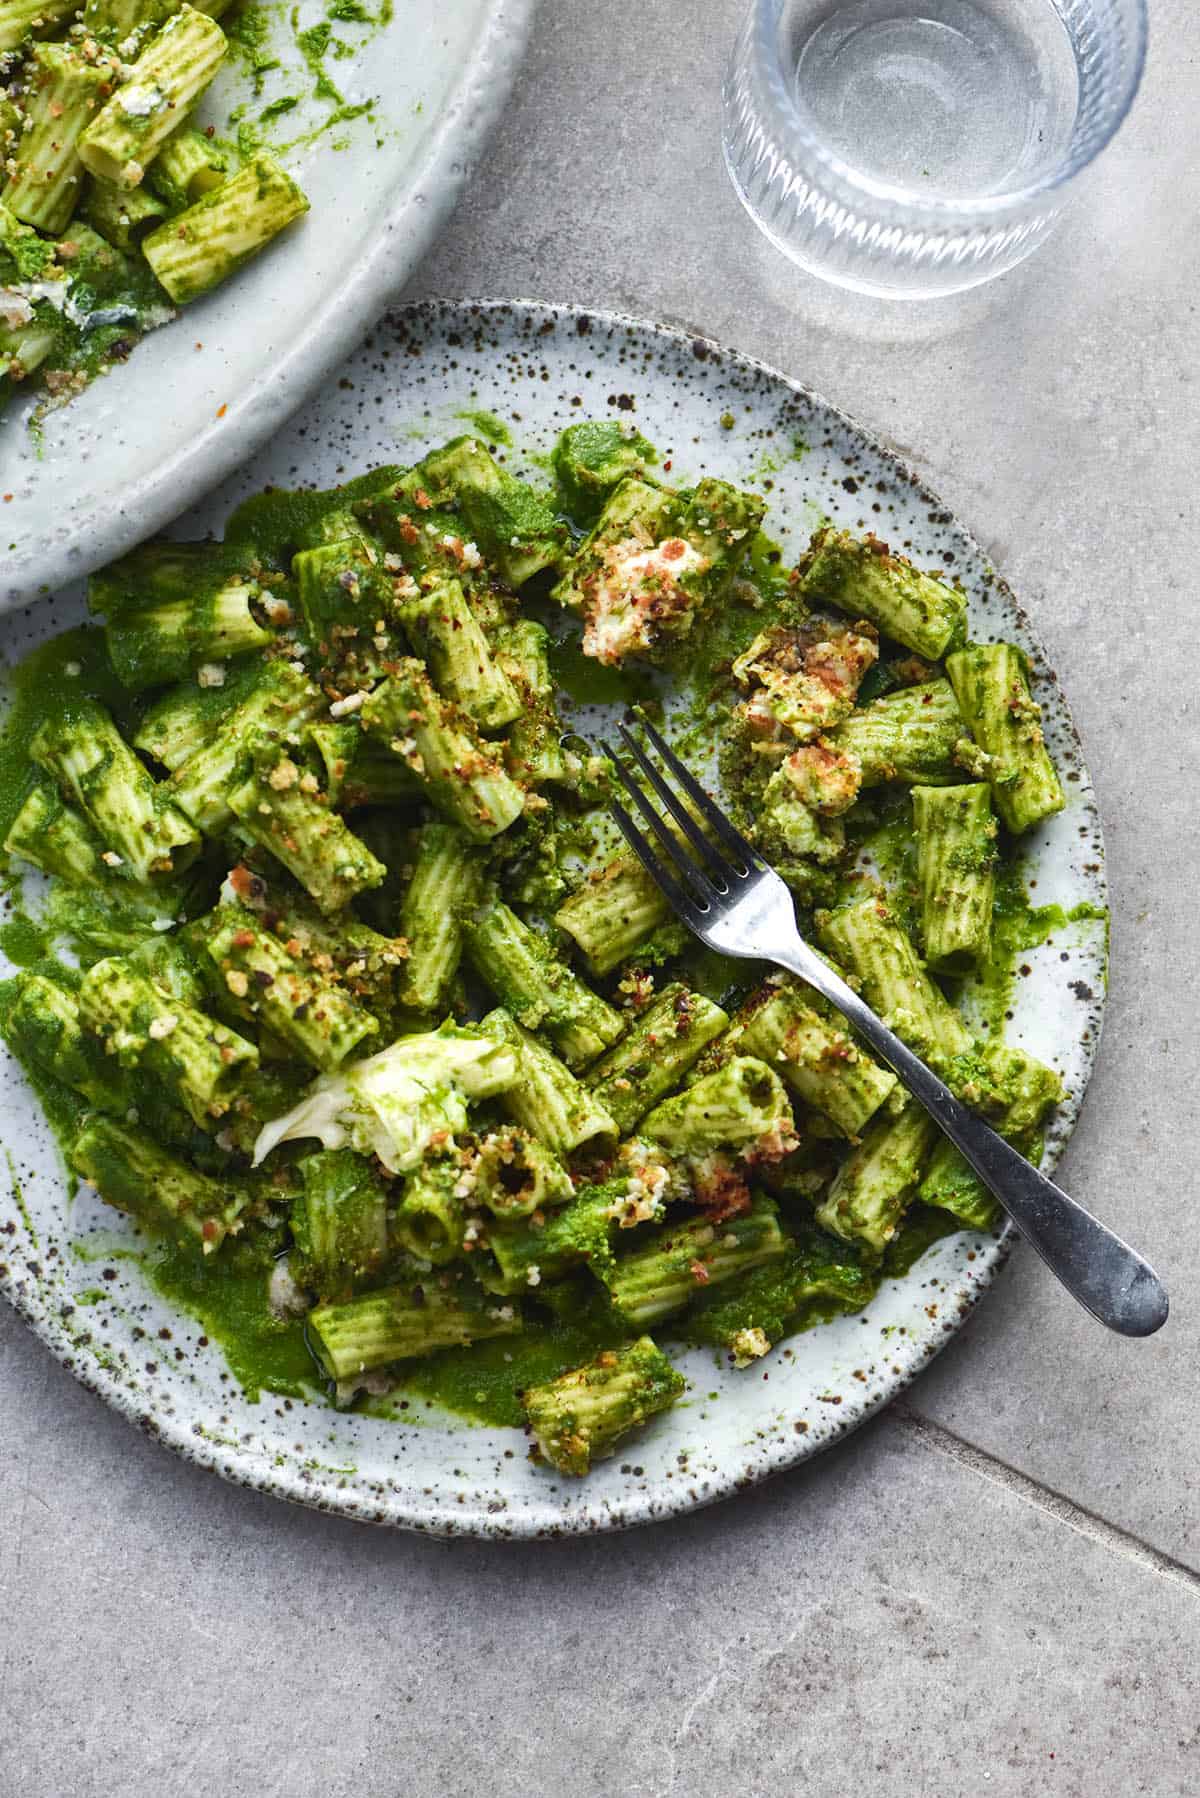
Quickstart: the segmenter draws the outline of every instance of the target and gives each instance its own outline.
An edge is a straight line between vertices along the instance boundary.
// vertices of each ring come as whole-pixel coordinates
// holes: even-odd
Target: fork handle
[[[1125,1336],[1149,1336],[1164,1324],[1168,1311],[1167,1291],[1148,1263],[1118,1236],[1065,1193],[981,1119],[967,1109],[933,1071],[898,1038],[844,981],[798,938],[787,952],[778,947],[773,958],[814,987],[836,1006],[948,1136],[1067,1290],[1104,1325]]]

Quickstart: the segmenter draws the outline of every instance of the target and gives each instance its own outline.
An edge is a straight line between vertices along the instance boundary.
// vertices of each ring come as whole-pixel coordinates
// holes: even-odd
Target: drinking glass
[[[1129,110],[1144,66],[1147,28],[1144,0],[754,0],[734,48],[724,88],[723,143],[729,173],[745,208],[772,243],[808,271],[843,287],[890,297],[939,297],[986,282],[1027,257],[1047,237],[1073,186],[1110,140]]]

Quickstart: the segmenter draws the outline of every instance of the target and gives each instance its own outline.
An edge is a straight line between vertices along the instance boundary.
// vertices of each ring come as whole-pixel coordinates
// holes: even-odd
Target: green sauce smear
[[[386,1401],[391,1407],[405,1397],[425,1400],[475,1421],[497,1427],[520,1427],[525,1423],[519,1395],[522,1391],[586,1362],[602,1350],[628,1339],[628,1329],[604,1316],[597,1305],[587,1309],[585,1292],[571,1288],[584,1318],[567,1321],[552,1320],[527,1326],[523,1335],[496,1338],[462,1349],[447,1351],[404,1372],[396,1392]]]
[[[511,448],[513,441],[512,435],[507,425],[494,414],[485,410],[462,409],[456,412],[454,416],[470,424],[477,436],[492,444]]]
[[[265,1390],[296,1398],[317,1397],[323,1385],[306,1343],[303,1324],[297,1321],[281,1322],[271,1312],[266,1301],[272,1257],[269,1249],[251,1239],[227,1245],[213,1262],[205,1262],[192,1244],[159,1243],[140,1255],[141,1264],[160,1294],[194,1316],[223,1351],[234,1376],[252,1402]]]

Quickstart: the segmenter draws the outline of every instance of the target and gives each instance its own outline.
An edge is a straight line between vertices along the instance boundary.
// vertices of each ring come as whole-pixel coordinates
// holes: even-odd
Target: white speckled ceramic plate
[[[239,275],[137,346],[130,359],[64,409],[50,414],[40,435],[28,429],[33,400],[0,411],[0,611],[89,571],[168,523],[259,448],[341,362],[400,288],[440,229],[509,89],[532,13],[533,0],[464,0],[433,7],[425,0],[380,0],[328,14],[322,0],[248,0],[248,12],[266,26],[265,69],[252,77],[244,55],[232,54],[203,102],[198,118],[225,136],[247,126],[261,132],[311,198],[311,212]],[[326,33],[325,86],[305,60]],[[339,111],[369,102],[371,112],[339,120]]]
[[[887,1281],[867,1312],[803,1333],[745,1374],[714,1365],[712,1354],[695,1350],[681,1362],[692,1384],[684,1401],[581,1483],[530,1465],[522,1434],[464,1425],[431,1410],[404,1425],[269,1396],[248,1403],[195,1323],[168,1308],[141,1277],[132,1228],[88,1195],[69,1201],[56,1147],[18,1071],[7,1066],[0,1091],[14,1174],[13,1196],[0,1201],[0,1283],[23,1317],[84,1384],[177,1451],[237,1482],[351,1516],[433,1532],[511,1537],[626,1526],[702,1505],[811,1455],[854,1428],[915,1377],[995,1281],[1008,1241],[963,1233],[938,1242],[905,1278]],[[1040,904],[1104,906],[1103,845],[1095,800],[1068,709],[1023,611],[973,539],[894,455],[832,407],[773,371],[714,345],[633,321],[529,305],[445,305],[390,314],[324,393],[250,465],[178,524],[181,536],[219,528],[236,502],[264,485],[331,484],[382,460],[414,459],[461,427],[464,412],[486,409],[507,423],[518,446],[507,458],[518,472],[573,418],[622,411],[671,457],[673,478],[688,481],[706,472],[769,489],[768,526],[794,556],[821,511],[852,527],[869,527],[958,576],[969,596],[972,635],[1015,638],[1028,652],[1069,806],[1031,839],[1028,870]],[[1008,1033],[1061,1071],[1071,1092],[1048,1145],[1054,1161],[1078,1115],[1099,1035],[1105,978],[1103,925],[1072,925],[1025,958]],[[81,616],[77,590],[12,619],[11,656]]]

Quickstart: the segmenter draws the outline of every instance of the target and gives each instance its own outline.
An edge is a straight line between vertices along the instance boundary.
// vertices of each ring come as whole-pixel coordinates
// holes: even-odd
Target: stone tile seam
[[[1142,1571],[1172,1580],[1200,1599],[1200,1574],[1192,1568],[993,1455],[959,1437],[944,1426],[916,1414],[904,1404],[894,1404],[890,1413],[925,1447],[948,1458],[978,1476],[1002,1487],[1018,1500],[1044,1513],[1105,1550],[1138,1566]]]

